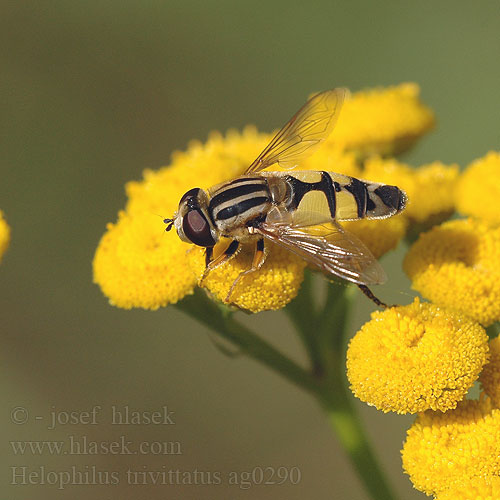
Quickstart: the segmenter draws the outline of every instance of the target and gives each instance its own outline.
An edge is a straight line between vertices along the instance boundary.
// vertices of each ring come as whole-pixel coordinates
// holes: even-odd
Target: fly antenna
[[[165,230],[167,231],[167,232],[171,230],[174,224],[174,220],[176,219],[165,218],[163,221],[167,226]]]
[[[166,231],[170,231],[171,230],[173,225],[174,225],[175,217],[171,219],[169,218],[165,218],[162,215],[152,212],[151,213],[161,218],[166,225],[167,225],[166,230]]]

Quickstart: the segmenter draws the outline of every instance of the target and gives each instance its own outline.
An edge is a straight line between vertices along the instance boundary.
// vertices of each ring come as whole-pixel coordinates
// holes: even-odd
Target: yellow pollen
[[[438,304],[458,310],[487,326],[500,319],[500,228],[492,228],[485,224],[471,219],[449,221],[421,235],[417,242],[411,247],[404,261],[403,268],[412,281],[412,287],[420,292],[426,298]]]
[[[421,303],[418,298],[411,304],[374,312],[370,321],[366,323],[350,342],[347,354],[347,373],[353,393],[361,400],[385,412],[414,413],[430,409],[445,411],[455,407],[475,381],[487,360],[488,346],[485,330],[478,324],[465,316],[427,303]]]
[[[484,497],[466,496],[463,493],[455,497],[450,496],[453,491],[476,491],[478,495],[499,490],[498,477],[500,473],[500,409],[494,409],[488,397],[479,401],[467,400],[460,403],[456,409],[445,413],[429,411],[419,414],[415,422],[408,431],[407,438],[402,451],[403,466],[416,488],[429,495],[437,495],[440,500],[452,498],[461,499],[469,498],[474,499]]]
[[[397,154],[411,147],[417,139],[433,128],[435,121],[433,112],[420,101],[420,88],[414,83],[405,83],[387,88],[378,88],[357,92],[345,101],[338,123],[334,132],[327,141],[357,153],[360,158],[375,154],[379,154],[384,156]]]
[[[93,262],[94,282],[99,284],[104,294],[108,297],[111,304],[124,309],[135,307],[154,310],[165,305],[175,303],[180,300],[187,294],[191,293],[197,280],[189,267],[186,253],[189,245],[183,243],[173,232],[165,233],[158,223],[158,218],[152,215],[137,214],[131,215],[121,212],[117,224],[109,224],[106,232],[99,243]]]
[[[471,163],[461,175],[456,188],[456,200],[457,208],[460,213],[478,218],[491,224],[500,224],[500,210],[498,210],[498,201],[500,198],[500,152],[491,151],[485,156]]]
[[[231,297],[231,302],[236,306],[247,311],[256,312],[279,309],[287,305],[297,294],[303,279],[303,272],[306,265],[305,261],[285,250],[270,243],[266,242],[269,247],[269,253],[261,269],[247,275],[237,284]],[[211,271],[203,284],[211,294],[219,300],[224,301],[233,283],[241,273],[251,268],[254,245],[246,244],[238,255],[226,263]],[[205,268],[205,260],[203,251],[196,250],[189,254],[189,259],[193,270],[200,279]]]

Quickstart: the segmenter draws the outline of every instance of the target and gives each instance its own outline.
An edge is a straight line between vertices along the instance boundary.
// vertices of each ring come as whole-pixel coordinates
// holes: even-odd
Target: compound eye
[[[200,210],[190,210],[183,218],[183,231],[186,237],[193,243],[199,246],[206,247],[212,247],[216,243],[213,237],[210,229],[210,225],[203,214]]]
[[[195,200],[197,200],[200,190],[201,192],[200,188],[193,188],[185,193],[182,197],[179,203],[179,205],[180,205],[189,198],[191,198]]]

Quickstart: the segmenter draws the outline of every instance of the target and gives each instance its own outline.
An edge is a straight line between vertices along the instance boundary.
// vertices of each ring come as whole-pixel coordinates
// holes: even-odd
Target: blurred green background
[[[414,80],[421,85],[423,100],[437,110],[438,128],[405,158],[415,164],[436,159],[463,165],[499,146],[500,114],[500,5],[498,1],[379,2],[361,1],[275,2],[193,1],[65,1],[0,3],[0,155],[0,205],[12,228],[12,244],[0,267],[2,357],[2,498],[17,499],[167,499],[303,499],[367,499],[315,400],[244,357],[229,359],[216,350],[206,330],[172,308],[151,312],[113,309],[92,282],[91,261],[99,238],[125,202],[124,182],[141,177],[142,169],[167,164],[171,153],[194,138],[204,140],[211,129],[225,130],[251,123],[266,131],[281,125],[312,91],[346,85],[353,90]],[[60,470],[89,465],[108,471],[179,469],[228,472],[250,470],[255,466],[298,466],[303,474],[299,485],[263,486],[243,490],[233,486],[129,486],[122,480],[115,486],[76,486],[62,490],[46,485],[11,485],[11,465]],[[7,440],[66,440],[69,434],[87,435],[89,440],[113,440],[124,434],[131,441],[180,441],[181,456],[49,456],[14,455]],[[388,474],[403,499],[424,498],[402,473],[399,451],[411,418],[384,414],[359,403],[360,411]],[[301,360],[299,348],[282,313],[267,313],[241,318],[286,352]],[[174,413],[175,426],[109,426],[109,412],[112,404],[150,411],[166,405]],[[101,405],[100,425],[48,427],[50,410],[84,411]],[[409,283],[400,275],[400,253],[385,259],[392,282],[379,292],[383,299],[409,302]],[[360,297],[352,332],[367,318],[372,305]],[[9,413],[18,406],[28,409],[29,419],[25,425],[13,425]]]

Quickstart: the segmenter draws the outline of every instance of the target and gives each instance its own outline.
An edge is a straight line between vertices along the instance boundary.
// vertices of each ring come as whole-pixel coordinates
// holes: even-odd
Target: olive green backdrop
[[[252,123],[267,131],[282,124],[311,91],[345,85],[352,89],[410,81],[421,83],[423,99],[436,110],[439,128],[406,158],[414,164],[436,159],[464,164],[500,145],[500,3],[496,1],[372,2],[368,1],[270,2],[204,1],[70,1],[0,2],[0,206],[12,227],[12,244],[0,267],[0,325],[2,340],[2,498],[17,499],[293,499],[367,499],[314,400],[244,357],[228,359],[215,348],[206,330],[171,308],[154,312],[113,309],[92,282],[91,261],[99,238],[125,202],[123,186],[127,180],[140,178],[143,168],[165,165],[174,149],[182,149],[191,138],[205,139],[211,129],[224,130]],[[27,466],[30,471],[64,471],[74,465],[81,471],[87,464],[103,471],[152,470],[248,471],[257,466],[298,466],[303,474],[299,484],[241,489],[234,486],[128,486],[123,478],[114,486],[74,486],[61,490],[49,485],[12,485],[12,466]],[[67,440],[70,434],[87,435],[89,440],[114,440],[123,434],[130,441],[180,441],[181,456],[128,455],[64,456],[13,454],[10,440]],[[360,404],[360,410],[390,478],[404,499],[423,498],[402,473],[399,452],[410,418],[384,414]],[[300,359],[300,350],[282,313],[241,317],[279,347]],[[111,405],[151,411],[166,405],[174,414],[175,425],[109,426]],[[94,405],[102,406],[98,425],[68,425],[48,430],[50,411],[89,411]],[[384,298],[405,303],[410,300],[408,282],[400,275],[400,254],[385,259],[392,283],[379,293]],[[372,305],[360,297],[352,332],[367,318]],[[26,424],[13,424],[10,412],[21,406],[14,418],[27,417]]]

